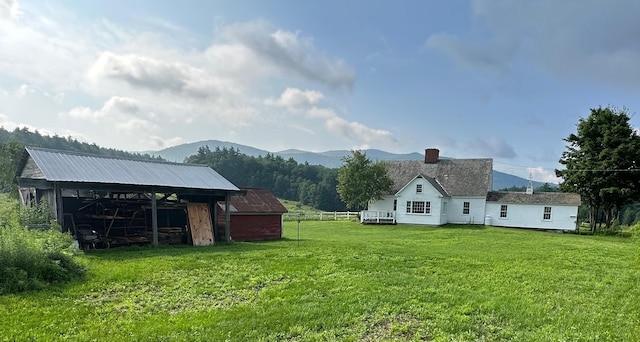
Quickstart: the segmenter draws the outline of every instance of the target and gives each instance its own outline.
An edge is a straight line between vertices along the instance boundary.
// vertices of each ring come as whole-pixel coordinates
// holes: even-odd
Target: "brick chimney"
[[[429,149],[425,149],[425,164],[433,164],[437,163],[439,156],[439,150],[434,148],[427,148]]]

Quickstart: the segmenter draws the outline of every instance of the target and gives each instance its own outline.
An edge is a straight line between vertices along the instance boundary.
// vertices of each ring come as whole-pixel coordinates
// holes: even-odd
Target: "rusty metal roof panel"
[[[97,183],[184,188],[214,190],[220,190],[239,191],[237,187],[208,166],[202,165],[172,163],[147,160],[142,160],[87,154],[65,151],[30,147],[26,147],[27,153],[33,160],[44,176],[47,181],[60,182]]]
[[[245,213],[286,213],[288,211],[273,194],[269,189],[263,188],[241,188],[246,191],[246,195],[242,196],[231,196],[231,204],[233,208],[232,212]]]

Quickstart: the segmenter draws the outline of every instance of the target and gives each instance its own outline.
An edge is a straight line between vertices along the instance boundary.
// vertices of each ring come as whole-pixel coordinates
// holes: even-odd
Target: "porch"
[[[360,220],[362,224],[396,224],[395,211],[372,211],[366,210],[360,212]]]

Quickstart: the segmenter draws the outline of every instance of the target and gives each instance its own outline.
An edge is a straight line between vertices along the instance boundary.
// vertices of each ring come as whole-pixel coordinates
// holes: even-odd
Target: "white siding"
[[[448,223],[463,224],[484,224],[486,197],[450,197],[448,208]],[[464,202],[469,202],[469,214],[463,214],[463,210]]]
[[[429,182],[422,178],[416,178],[401,190],[397,195],[397,204],[396,219],[397,223],[404,224],[440,225],[447,223],[447,215],[442,215],[442,205],[449,199],[443,199],[442,194],[435,189]],[[415,214],[406,212],[407,202],[419,201],[430,202],[430,214]],[[422,192],[416,192],[416,185],[422,184]]]
[[[371,211],[393,211],[393,205],[395,197],[396,196],[389,195],[385,196],[380,200],[376,201],[370,201],[368,205],[368,210]]]
[[[534,205],[530,204],[516,204],[493,202],[487,202],[486,207],[486,216],[491,216],[491,226],[547,229],[568,230],[574,230],[576,226],[578,206],[562,205],[538,204]],[[543,220],[544,207],[551,207],[551,220]],[[507,218],[500,218],[500,211],[501,205],[507,205]]]

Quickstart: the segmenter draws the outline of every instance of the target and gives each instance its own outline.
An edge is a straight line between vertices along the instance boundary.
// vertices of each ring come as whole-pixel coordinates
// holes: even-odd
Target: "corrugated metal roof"
[[[516,204],[541,204],[572,205],[580,206],[581,202],[580,194],[575,193],[544,192],[529,194],[518,192],[499,192],[496,191],[487,193],[487,202],[494,202]]]
[[[27,147],[26,150],[29,156],[33,160],[44,176],[47,181],[60,182],[99,183],[167,187],[197,189],[216,190],[239,191],[237,187],[208,166],[202,165],[173,163],[104,156],[41,148]]]

